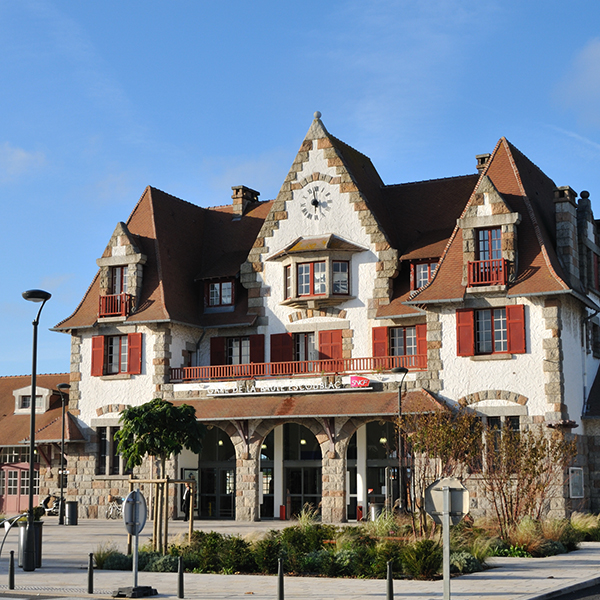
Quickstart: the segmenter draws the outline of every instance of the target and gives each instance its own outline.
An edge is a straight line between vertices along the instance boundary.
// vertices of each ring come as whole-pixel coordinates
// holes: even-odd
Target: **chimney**
[[[486,154],[482,154],[476,155],[476,166],[479,173],[481,173],[487,165],[488,162],[491,156],[491,154],[487,153]]]
[[[562,186],[554,190],[554,195],[556,230],[556,249],[563,266],[571,279],[572,286],[576,280],[580,278],[577,212],[576,198],[577,194],[573,189],[568,186]]]
[[[233,193],[232,197],[233,201],[233,215],[240,217],[244,215],[249,204],[256,203],[258,202],[258,197],[260,193],[245,186],[232,186]]]

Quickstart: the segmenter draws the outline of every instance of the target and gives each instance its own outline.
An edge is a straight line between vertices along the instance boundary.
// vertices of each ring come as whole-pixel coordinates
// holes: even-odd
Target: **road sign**
[[[143,529],[145,525],[147,517],[147,507],[145,499],[141,492],[138,490],[134,490],[128,494],[124,502],[123,513],[123,518],[127,532],[132,535],[138,535]]]
[[[434,520],[437,524],[442,524],[442,518],[444,505],[443,498],[443,487],[449,488],[450,494],[450,520],[453,526],[459,523],[469,511],[469,492],[457,478],[443,478],[435,482],[428,487],[425,492],[425,510]]]

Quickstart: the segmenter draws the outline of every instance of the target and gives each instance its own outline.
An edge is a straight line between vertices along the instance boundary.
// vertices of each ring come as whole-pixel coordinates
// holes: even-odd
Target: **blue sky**
[[[477,0],[331,0],[327,2],[142,0],[89,2],[74,0],[0,0],[0,188],[1,218],[0,375],[29,374],[31,366],[31,324],[37,308],[20,297],[24,290],[40,287],[54,294],[41,315],[38,372],[69,371],[69,336],[47,330],[73,311],[97,271],[96,263],[118,221],[125,221],[147,184],[202,206],[229,204],[232,185],[245,185],[261,191],[261,199],[274,198],[317,109],[330,133],[370,156],[386,184],[474,173],[476,154],[491,152],[500,136],[505,136],[560,185],[588,191],[600,218],[600,4],[592,0]]]

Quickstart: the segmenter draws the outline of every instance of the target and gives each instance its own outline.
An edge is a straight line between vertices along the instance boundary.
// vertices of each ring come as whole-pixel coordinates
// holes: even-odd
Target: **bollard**
[[[184,598],[184,591],[183,560],[182,556],[179,556],[178,561],[178,591],[177,598]]]
[[[278,562],[278,591],[277,600],[284,600],[284,586],[283,563],[283,559],[279,557]]]
[[[93,594],[93,553],[89,553],[88,572],[88,594]]]
[[[394,595],[393,588],[392,564],[392,561],[387,561],[387,595],[386,600],[393,600]]]
[[[8,586],[10,590],[14,590],[15,588],[14,573],[15,566],[14,561],[14,551],[10,550],[9,569],[9,577]]]

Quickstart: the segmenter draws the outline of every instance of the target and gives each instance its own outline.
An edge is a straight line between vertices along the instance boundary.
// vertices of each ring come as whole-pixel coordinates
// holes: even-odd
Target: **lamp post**
[[[35,441],[35,427],[37,363],[37,330],[41,312],[45,304],[51,297],[51,293],[41,290],[36,289],[23,292],[22,296],[26,300],[42,304],[32,324],[33,328],[32,372],[31,381],[30,424],[29,467],[29,475],[28,508],[26,528],[23,546],[23,571],[34,571],[36,567],[34,518],[33,496],[34,488],[34,463]]]
[[[405,367],[395,367],[391,369],[392,373],[398,374],[402,374],[398,388],[398,416],[399,420],[398,425],[398,448],[399,470],[398,474],[399,492],[399,506],[400,510],[404,510],[406,508],[405,497],[404,472],[403,463],[403,449],[401,423],[402,409],[402,388],[404,380],[409,370]]]
[[[57,386],[57,388],[61,396],[62,406],[62,424],[61,447],[61,456],[59,473],[60,481],[59,521],[59,525],[64,525],[64,498],[63,494],[64,488],[64,476],[65,466],[64,464],[65,450],[64,446],[65,442],[65,395],[63,391],[67,391],[71,388],[70,384],[62,383]]]

